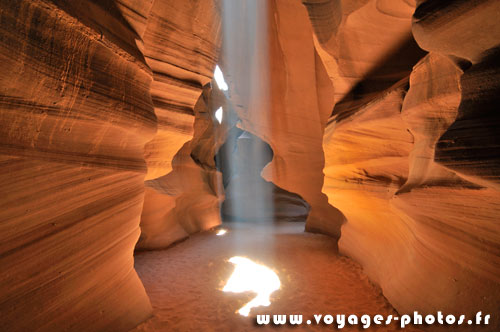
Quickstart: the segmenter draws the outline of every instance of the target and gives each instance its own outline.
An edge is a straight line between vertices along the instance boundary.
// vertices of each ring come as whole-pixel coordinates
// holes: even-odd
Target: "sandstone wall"
[[[150,315],[151,307],[143,286],[133,268],[133,250],[140,233],[139,222],[142,207],[146,166],[143,156],[144,144],[153,138],[156,128],[156,118],[149,93],[152,75],[138,47],[149,2],[135,1],[24,1],[2,1],[0,5],[0,104],[0,157],[2,165],[0,177],[0,244],[0,294],[0,330],[5,331],[127,331]]]
[[[415,7],[414,0],[302,0],[303,5],[307,8],[309,17],[314,30],[314,40],[316,48],[323,62],[333,84],[336,108],[358,107],[379,92],[390,87],[393,83],[410,74],[411,68],[408,64],[414,64],[425,54],[414,41],[411,31],[411,16]]]
[[[190,142],[195,134],[195,127],[203,123],[208,124],[204,118],[209,110],[202,102],[196,111],[195,106],[200,99],[202,87],[211,81],[220,49],[220,30],[221,24],[218,1],[212,0],[180,1],[175,0],[155,0],[152,6],[145,31],[143,49],[147,63],[153,71],[153,81],[151,87],[151,93],[155,113],[158,119],[158,130],[156,135],[145,147],[145,156],[148,168],[145,199],[141,222],[141,237],[137,248],[144,249],[163,248],[195,232],[212,227],[220,223],[219,208],[219,201],[223,196],[217,195],[216,176],[215,166],[213,162],[214,151],[211,164],[196,163],[191,156],[192,149],[200,148],[196,142]]]
[[[194,108],[194,130],[192,140],[186,142],[173,158],[172,163],[173,170],[164,176],[145,182],[146,189],[144,206],[141,219],[141,236],[137,246],[140,249],[153,249],[164,248],[201,230],[210,228],[220,224],[220,205],[224,198],[224,192],[222,187],[221,174],[217,172],[214,159],[217,147],[222,145],[225,125],[215,125],[214,112],[220,103],[215,97],[218,91],[212,92],[210,85],[206,85],[199,99]]]
[[[498,117],[495,110],[498,104],[497,46],[500,42],[500,29],[493,13],[498,13],[498,1],[466,1],[446,2],[429,0],[418,4],[413,17],[412,32],[417,43],[429,53],[413,66],[409,80],[405,76],[391,87],[346,105],[343,99],[337,103],[327,126],[324,142],[325,158],[325,184],[323,188],[331,203],[347,217],[339,244],[340,250],[360,262],[369,276],[382,287],[385,295],[400,313],[434,313],[439,310],[448,313],[474,315],[478,310],[495,316],[500,302],[499,256],[500,230],[498,223],[500,196],[498,192]],[[342,24],[348,25],[353,15],[372,5],[368,2],[355,10],[346,8],[342,18],[318,23],[314,33],[324,31],[322,24],[338,25],[336,38],[341,40],[349,31],[342,28]],[[331,60],[341,58],[330,46],[333,42],[317,36],[318,42],[329,57],[322,57],[327,67]],[[496,331],[499,325],[498,318],[483,330]],[[360,31],[373,28],[370,22],[361,22]],[[374,1],[379,12],[381,16],[385,1]],[[392,19],[379,18],[379,25],[389,25]],[[315,5],[308,4],[311,20],[316,19],[309,9]],[[332,77],[334,89],[339,78]]]

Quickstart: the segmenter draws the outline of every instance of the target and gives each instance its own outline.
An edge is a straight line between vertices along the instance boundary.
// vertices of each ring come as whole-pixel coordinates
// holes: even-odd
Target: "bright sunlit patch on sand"
[[[216,234],[217,236],[221,236],[227,233],[227,230],[225,229],[219,229]]]
[[[223,113],[223,109],[224,108],[220,107],[216,110],[215,115],[215,116],[218,122],[221,123],[222,121]]]
[[[220,90],[225,91],[227,91],[228,90],[228,86],[224,79],[223,73],[222,72],[218,65],[217,64],[214,73],[214,77],[218,86]]]
[[[279,278],[276,273],[266,266],[258,264],[247,258],[239,256],[234,256],[228,260],[235,265],[235,269],[223,289],[224,292],[242,293],[248,291],[257,293],[257,296],[254,298],[244,306],[238,310],[238,313],[244,316],[248,316],[252,308],[260,306],[270,306],[270,295],[275,291],[279,289],[281,284]]]

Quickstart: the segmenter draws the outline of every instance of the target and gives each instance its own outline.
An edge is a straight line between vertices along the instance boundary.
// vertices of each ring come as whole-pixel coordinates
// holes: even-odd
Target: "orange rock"
[[[94,2],[86,1],[75,2],[55,1],[57,5],[44,1],[7,1],[0,4],[0,86],[2,91],[0,99],[0,159],[3,167],[0,176],[1,221],[0,226],[0,291],[2,295],[0,307],[0,331],[49,331],[76,330],[127,331],[152,313],[149,300],[133,267],[133,250],[140,233],[139,222],[143,201],[145,165],[143,154],[144,144],[152,138],[156,129],[156,119],[149,95],[151,73],[134,41],[141,38],[123,20],[119,11],[108,11]]]
[[[342,230],[338,249],[360,262],[371,279],[382,287],[384,294],[400,313],[424,312],[433,313],[440,311],[471,316],[478,311],[495,312],[499,300],[498,257],[499,230],[496,224],[498,210],[496,134],[498,121],[494,113],[498,92],[496,76],[497,50],[490,48],[499,29],[495,28],[488,37],[479,37],[474,45],[472,31],[478,35],[480,27],[492,25],[491,14],[483,12],[496,6],[491,2],[461,2],[456,6],[435,1],[426,1],[417,9],[413,29],[419,45],[432,52],[415,65],[411,74],[407,94],[404,80],[390,89],[371,97],[362,97],[349,103],[343,101],[337,104],[326,130],[324,147],[326,160],[324,192],[329,196],[329,202],[345,214],[347,221]],[[495,322],[483,330],[496,331],[499,323]],[[472,65],[458,55],[477,63]],[[479,22],[482,14],[485,21]]]
[[[171,163],[175,155],[193,135],[194,114],[193,109],[202,91],[202,86],[211,81],[221,43],[219,13],[214,1],[198,1],[194,3],[172,0],[159,0],[154,2],[148,17],[144,38],[144,53],[147,63],[153,71],[153,81],[150,92],[158,119],[158,132],[154,139],[145,146],[145,156],[148,167],[147,180],[157,178],[165,175],[172,171]]]

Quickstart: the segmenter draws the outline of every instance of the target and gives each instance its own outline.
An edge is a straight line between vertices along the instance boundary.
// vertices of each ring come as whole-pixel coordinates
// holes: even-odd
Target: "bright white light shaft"
[[[217,64],[214,73],[214,77],[218,86],[220,90],[225,91],[227,91],[228,90],[228,86],[224,79],[223,73],[222,72],[218,65]]]
[[[216,118],[219,123],[223,122],[222,121],[223,115],[223,109],[222,107],[218,107],[220,108],[216,110],[215,115]]]
[[[257,293],[257,296],[244,306],[238,310],[238,313],[244,316],[248,316],[252,308],[260,306],[270,306],[270,296],[272,293],[280,288],[280,280],[276,273],[267,267],[256,263],[247,258],[239,256],[234,256],[228,260],[235,265],[235,270],[228,280],[223,290],[225,292],[244,293],[249,291]]]

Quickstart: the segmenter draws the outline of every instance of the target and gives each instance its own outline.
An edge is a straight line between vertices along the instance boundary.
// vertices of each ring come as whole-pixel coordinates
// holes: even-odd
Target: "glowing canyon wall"
[[[500,291],[499,116],[499,2],[492,0],[423,1],[401,0],[81,0],[6,0],[0,2],[0,123],[1,192],[0,233],[0,331],[40,330],[127,331],[151,315],[150,302],[133,268],[133,249],[159,249],[221,222],[219,207],[224,199],[223,178],[214,157],[238,130],[254,136],[272,149],[272,160],[260,174],[285,196],[291,194],[308,207],[306,230],[330,234],[342,253],[354,258],[400,313],[413,312],[484,313],[498,314]],[[229,92],[220,91],[211,76],[218,62],[229,85]],[[220,124],[213,114],[221,105],[225,112]],[[497,319],[490,330],[499,328]]]
[[[498,312],[500,293],[499,246],[500,240],[500,196],[498,190],[498,82],[497,48],[500,44],[500,26],[496,18],[500,8],[498,1],[429,1],[418,2],[360,1],[358,7],[347,1],[305,1],[316,35],[316,42],[334,85],[341,88],[324,136],[325,164],[325,183],[322,190],[329,196],[329,202],[345,214],[347,221],[343,227],[339,245],[340,251],[360,262],[369,276],[382,287],[385,296],[402,313],[443,311],[449,313],[474,315],[477,310],[494,315]],[[413,37],[421,48],[430,52],[419,60],[404,56],[406,50],[414,48],[413,43],[400,43],[401,35]],[[381,62],[376,71],[366,68],[376,61],[371,55],[397,54],[398,61]],[[321,9],[327,5],[336,9],[336,15],[327,20]],[[486,330],[496,331],[500,323],[497,318]],[[368,41],[369,45],[354,46],[361,41]],[[387,89],[384,80],[393,83]]]
[[[0,286],[0,330],[5,331],[126,331],[150,315],[151,307],[144,289],[133,267],[133,251],[140,234],[139,223],[143,201],[145,172],[144,145],[154,137],[157,125],[150,93],[152,74],[137,44],[141,38],[150,4],[142,1],[1,1],[0,61],[1,71],[0,153],[2,166],[0,178],[1,215]]]
[[[204,102],[208,97],[200,99],[202,87],[211,81],[220,49],[220,30],[221,26],[220,5],[217,1],[193,1],[155,0],[151,8],[145,31],[143,49],[146,61],[153,72],[153,81],[150,90],[155,113],[158,120],[158,130],[154,138],[145,145],[145,158],[148,170],[145,184],[145,198],[141,221],[141,235],[138,245],[140,249],[163,248],[196,232],[220,224],[219,207],[222,196],[218,193],[216,169],[213,160],[215,152],[208,158],[196,162],[191,156],[193,149],[203,149],[204,145],[213,146],[213,141],[191,140],[195,131],[202,133],[201,127],[212,127],[212,108]]]

